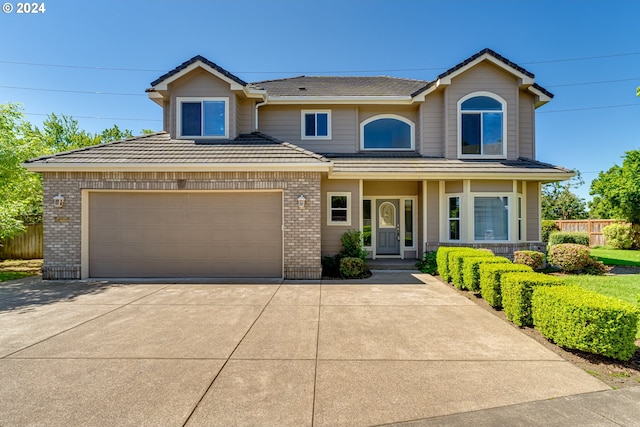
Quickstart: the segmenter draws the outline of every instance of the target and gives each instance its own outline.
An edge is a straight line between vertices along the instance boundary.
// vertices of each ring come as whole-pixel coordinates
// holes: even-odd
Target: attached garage
[[[211,192],[149,191],[91,191],[87,193],[88,204],[87,221],[88,276],[94,278],[175,278],[198,277],[283,277],[283,195],[281,191],[248,191],[244,192],[226,191]]]

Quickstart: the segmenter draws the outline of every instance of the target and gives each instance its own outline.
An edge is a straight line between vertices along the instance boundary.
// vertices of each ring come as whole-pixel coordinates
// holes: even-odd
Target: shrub
[[[438,274],[436,259],[436,251],[432,251],[428,252],[424,252],[421,260],[414,265],[423,273],[434,275]]]
[[[533,322],[531,310],[531,300],[534,287],[539,286],[556,286],[566,284],[563,280],[555,277],[540,273],[522,272],[509,272],[503,274],[501,278],[502,305],[506,317],[515,324],[519,326],[532,326]]]
[[[480,271],[480,288],[482,297],[494,308],[499,308],[502,306],[501,283],[501,275],[508,272],[534,272],[531,268],[527,266],[514,264],[481,264],[479,269]]]
[[[557,224],[555,220],[543,220],[541,224],[541,231],[542,235],[541,237],[543,242],[548,243],[550,234],[555,231],[559,231],[559,229]]]
[[[358,258],[365,262],[368,252],[363,248],[362,232],[355,230],[347,230],[341,237],[341,241],[343,248],[341,252],[342,257],[349,257]]]
[[[442,246],[437,249],[436,257],[437,269],[441,277],[445,282],[449,282],[451,279],[448,267],[448,253],[452,251],[459,250],[462,248],[460,247],[446,247]]]
[[[365,276],[366,271],[366,267],[365,263],[362,259],[353,257],[345,257],[340,260],[340,272],[343,277],[349,279],[357,278],[361,278]]]
[[[495,256],[493,257],[481,257],[471,258],[465,261],[463,271],[463,279],[464,287],[469,290],[475,292],[480,292],[480,275],[479,266],[485,264],[513,264],[510,260],[504,257]]]
[[[635,338],[638,327],[638,308],[626,302],[575,286],[557,286],[549,287],[544,286],[535,288],[532,299],[533,324],[546,338],[563,347],[599,354],[621,360],[629,360],[636,351]]]
[[[571,272],[581,270],[587,266],[590,262],[590,250],[588,246],[576,244],[558,244],[550,248],[547,258],[549,264],[559,267],[562,271]]]
[[[602,262],[594,258],[590,258],[586,266],[582,269],[582,273],[589,275],[604,275],[610,272],[612,267],[606,265]]]
[[[461,251],[463,252],[455,251],[449,252],[448,256],[449,260],[448,264],[452,283],[459,289],[466,289],[463,277],[465,263],[471,259],[481,257],[481,258],[494,257],[494,255],[491,251],[477,249],[473,249],[470,251]]]
[[[519,264],[526,265],[530,267],[534,270],[539,270],[544,266],[545,258],[544,253],[536,251],[528,250],[524,250],[520,251],[514,251],[514,263]]]
[[[616,249],[630,249],[634,243],[634,238],[635,232],[631,224],[613,223],[603,228],[602,232],[608,245]]]
[[[570,243],[582,245],[589,246],[590,242],[588,233],[582,232],[555,231],[551,233],[549,239],[549,247],[559,244],[566,244]]]

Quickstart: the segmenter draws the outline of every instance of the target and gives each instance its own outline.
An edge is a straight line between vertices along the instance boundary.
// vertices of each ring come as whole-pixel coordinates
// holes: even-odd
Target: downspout
[[[254,131],[258,131],[259,127],[259,121],[258,116],[259,118],[258,109],[261,107],[267,104],[269,102],[265,94],[264,102],[260,102],[256,104],[255,105],[255,123],[254,127],[255,127]]]

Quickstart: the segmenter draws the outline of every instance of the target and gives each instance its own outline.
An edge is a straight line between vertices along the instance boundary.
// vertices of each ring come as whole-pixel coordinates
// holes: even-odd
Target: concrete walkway
[[[561,402],[561,397],[610,390],[605,384],[572,365],[430,276],[377,272],[368,284],[346,285],[341,282],[301,284],[243,284],[221,285],[183,284],[46,283],[32,278],[0,285],[0,426],[90,426],[94,425],[231,426],[367,426],[400,423],[411,425],[493,425],[495,407],[513,414],[515,406]],[[540,413],[539,406],[527,406],[532,414]]]

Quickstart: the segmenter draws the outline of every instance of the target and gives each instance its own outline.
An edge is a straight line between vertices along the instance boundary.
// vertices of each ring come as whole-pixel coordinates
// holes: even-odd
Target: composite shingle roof
[[[429,83],[428,81],[408,79],[384,76],[358,77],[299,76],[290,78],[257,82],[252,85],[266,90],[270,97],[297,96],[328,96],[332,97],[343,96],[409,96]]]
[[[42,157],[26,161],[25,164],[53,165],[58,164],[90,164],[94,165],[123,164],[168,164],[266,164],[270,163],[281,164],[290,164],[329,163],[328,159],[320,155],[260,133],[244,134],[233,140],[213,141],[201,141],[171,138],[168,133],[162,132],[70,151]]]

